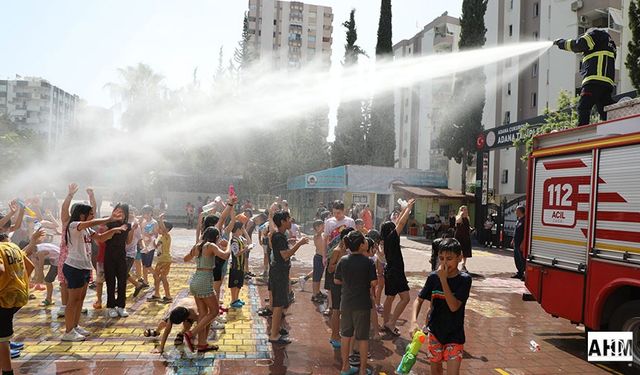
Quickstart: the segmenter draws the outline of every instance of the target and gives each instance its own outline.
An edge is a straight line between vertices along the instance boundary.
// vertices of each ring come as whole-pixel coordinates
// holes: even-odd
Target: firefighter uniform
[[[614,42],[606,31],[599,29],[592,29],[576,39],[558,39],[553,42],[561,49],[583,54],[580,71],[582,78],[582,86],[578,108],[579,118],[578,126],[589,124],[591,109],[595,105],[602,121],[606,120],[607,116],[604,107],[614,103],[612,95],[614,89],[616,46]]]

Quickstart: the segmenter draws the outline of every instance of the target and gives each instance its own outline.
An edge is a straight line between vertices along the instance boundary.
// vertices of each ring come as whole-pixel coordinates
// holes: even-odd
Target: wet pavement
[[[148,289],[136,298],[127,299],[129,318],[105,319],[105,310],[94,310],[95,292],[89,291],[85,304],[89,313],[81,318],[81,324],[93,334],[83,343],[61,343],[60,337],[64,320],[55,316],[60,297],[56,289],[54,295],[57,305],[47,308],[38,306],[45,292],[34,292],[37,298],[22,309],[15,318],[15,340],[26,343],[22,357],[14,361],[15,374],[338,374],[340,366],[339,351],[334,351],[328,342],[330,335],[328,320],[320,313],[325,307],[311,302],[310,281],[303,290],[295,285],[296,301],[289,310],[287,318],[293,343],[286,347],[271,347],[266,339],[269,320],[256,315],[267,295],[266,287],[257,278],[241,291],[247,305],[242,309],[229,311],[225,330],[212,333],[210,340],[220,346],[218,353],[192,354],[172,345],[173,333],[168,339],[165,356],[151,353],[157,341],[143,336],[144,328],[153,328],[171,306],[146,302],[154,287]],[[467,339],[461,373],[470,374],[630,374],[640,370],[621,364],[596,365],[586,361],[586,341],[584,331],[562,319],[556,319],[545,313],[536,302],[523,302],[522,295],[526,290],[521,281],[512,279],[513,260],[510,251],[474,249],[474,256],[466,265],[474,274],[472,290],[466,309],[465,331]],[[409,341],[409,328],[410,303],[399,321],[400,337],[383,336],[371,341],[371,368],[374,374],[393,374]],[[176,228],[173,232],[173,252],[175,264],[170,273],[170,283],[174,297],[188,297],[188,280],[194,269],[193,265],[182,264],[179,258],[191,248],[194,232]],[[403,238],[403,243],[412,300],[424,283],[429,267],[429,246]],[[305,246],[296,255],[297,260],[293,262],[292,279],[311,270],[312,246]],[[429,374],[426,352],[423,347],[412,374]],[[251,266],[255,273],[261,273],[262,251],[256,248],[251,255]],[[529,348],[530,339],[536,341],[542,350],[533,353]],[[229,305],[229,295],[223,291],[224,304]]]

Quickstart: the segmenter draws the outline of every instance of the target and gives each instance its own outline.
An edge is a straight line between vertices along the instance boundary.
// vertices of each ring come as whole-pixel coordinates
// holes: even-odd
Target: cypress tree
[[[472,163],[476,145],[476,137],[483,129],[482,118],[485,101],[485,84],[486,78],[482,67],[473,70],[456,74],[453,95],[451,99],[450,110],[447,116],[447,124],[441,131],[438,141],[439,146],[447,158],[453,159],[462,166],[462,182],[461,191],[464,195],[466,191],[466,179],[467,167]],[[486,32],[484,17],[487,6],[487,0],[464,0],[462,6],[462,14],[460,19],[461,31],[458,45],[460,50],[479,48],[483,46],[486,40],[485,36]]]
[[[394,99],[393,92],[389,93],[379,93],[372,99],[371,108],[371,122],[367,130],[366,139],[366,150],[367,160],[369,164],[379,166],[394,166],[395,160],[395,150]],[[376,55],[377,61],[381,61],[392,58],[393,49],[392,42],[392,23],[391,0],[381,0],[381,7],[376,48]]]
[[[349,164],[355,164],[357,165],[365,163],[364,154],[361,150],[365,141],[365,130],[363,122],[362,105],[360,100],[352,100],[341,104],[338,110],[337,123],[335,130],[335,140],[331,149],[332,166],[337,166]],[[355,19],[355,8],[350,11],[350,18],[342,24],[346,29],[346,36],[345,53],[343,63],[343,67],[349,67],[357,64],[359,55],[366,55],[364,51],[356,44],[357,38],[357,31]]]
[[[629,6],[629,26],[631,33],[631,39],[628,44],[628,53],[625,64],[628,70],[633,85],[640,94],[640,0],[631,0]]]

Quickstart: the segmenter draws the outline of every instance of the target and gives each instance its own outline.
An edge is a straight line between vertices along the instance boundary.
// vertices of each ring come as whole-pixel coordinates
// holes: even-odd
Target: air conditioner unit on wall
[[[580,10],[583,6],[584,5],[582,0],[578,0],[571,3],[571,10],[575,12],[576,11]]]
[[[580,25],[587,25],[589,24],[589,20],[587,16],[585,16],[583,15],[579,17],[579,21]]]

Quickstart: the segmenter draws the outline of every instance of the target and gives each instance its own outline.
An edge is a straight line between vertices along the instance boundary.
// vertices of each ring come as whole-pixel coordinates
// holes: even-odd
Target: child
[[[386,261],[383,250],[381,249],[380,242],[380,234],[377,230],[373,229],[368,232],[367,236],[374,242],[373,253],[374,251],[374,260],[376,267],[377,277],[378,277],[374,295],[374,300],[376,311],[380,314],[382,314],[384,310],[382,305],[380,304],[381,298],[384,288],[384,268],[386,265]]]
[[[62,268],[68,291],[68,298],[65,315],[65,333],[62,337],[62,341],[84,341],[89,332],[79,326],[79,318],[86,292],[92,267],[90,256],[91,252],[91,240],[104,241],[128,229],[125,225],[113,228],[101,234],[97,234],[89,228],[94,226],[122,220],[115,210],[110,218],[100,219],[94,219],[94,212],[91,206],[79,203],[74,206],[69,222],[63,234],[68,248],[68,253]]]
[[[409,302],[409,287],[404,268],[404,262],[400,245],[400,236],[407,222],[415,200],[411,199],[399,215],[396,223],[389,221],[382,224],[381,229],[381,237],[383,245],[384,253],[387,263],[385,269],[385,292],[386,298],[384,302],[383,321],[384,319],[384,329],[391,334],[398,337],[401,334],[395,324]],[[400,300],[393,311],[393,315],[391,312],[396,295],[400,295]]]
[[[312,273],[313,291],[312,302],[321,303],[325,301],[327,296],[320,291],[320,284],[327,260],[326,253],[326,241],[324,231],[324,222],[321,220],[316,220],[313,225],[314,233],[313,239],[315,247],[315,254],[313,260],[313,275]]]
[[[164,213],[158,216],[158,222],[160,237],[156,246],[159,250],[159,255],[157,261],[156,267],[153,274],[154,280],[154,294],[146,300],[151,302],[160,301],[165,304],[172,302],[169,284],[167,277],[171,267],[172,262],[171,253],[171,237],[169,233],[173,227],[172,223],[164,221]],[[160,299],[160,282],[162,284],[165,294],[161,301]]]
[[[158,337],[162,331],[162,336],[159,347],[154,348],[153,353],[163,353],[166,341],[172,329],[173,325],[180,324],[183,326],[181,332],[177,334],[174,344],[176,345],[182,345],[184,338],[184,333],[188,331],[192,328],[194,322],[198,320],[198,314],[196,310],[190,307],[179,306],[169,311],[169,316],[165,317],[158,325],[156,329],[146,329],[144,333],[144,337]]]
[[[194,330],[187,330],[184,334],[184,338],[189,350],[194,351],[194,346],[193,337],[197,335],[198,343],[197,348],[198,352],[204,352],[218,349],[216,345],[210,346],[207,342],[207,337],[211,323],[219,313],[219,303],[217,295],[213,288],[213,269],[216,256],[224,256],[224,252],[216,245],[220,236],[219,230],[215,227],[207,227],[203,233],[203,239],[191,249],[190,253],[184,257],[185,263],[197,257],[197,266],[196,271],[190,282],[190,292],[194,297],[198,310],[198,324]]]
[[[364,220],[360,219],[356,219],[355,222],[355,229],[360,232],[365,236],[367,235],[368,231],[365,227],[364,222]]]
[[[437,272],[430,273],[423,288],[414,303],[411,326],[414,327],[413,332],[422,329],[417,323],[422,304],[426,300],[430,301],[430,310],[427,316],[426,328],[428,329],[428,350],[430,354],[430,360],[431,374],[443,374],[443,362],[447,362],[447,374],[459,374],[465,340],[464,325],[464,313],[466,302],[469,296],[472,280],[469,274],[459,272],[458,265],[462,259],[462,249],[460,244],[456,239],[446,238],[440,242],[438,255],[440,263]]]
[[[231,294],[231,307],[236,308],[242,308],[245,304],[245,302],[239,299],[239,294],[244,282],[244,272],[246,260],[246,255],[248,255],[248,250],[254,246],[252,244],[248,245],[245,244],[246,239],[242,235],[247,233],[244,229],[244,223],[240,222],[236,222],[233,228],[231,241],[229,241],[230,254],[232,258],[231,263],[231,267],[229,271],[228,284]]]
[[[35,255],[42,260],[38,264],[44,264],[47,260],[49,264],[49,268],[44,280],[46,288],[46,297],[42,302],[42,306],[46,307],[54,304],[52,300],[53,286],[53,282],[57,278],[58,262],[60,251],[59,246],[49,243],[36,244],[35,251]],[[31,254],[27,253],[28,257]]]
[[[286,345],[292,342],[287,336],[281,333],[281,328],[283,309],[287,309],[290,303],[289,294],[289,275],[291,264],[290,259],[302,245],[307,244],[309,240],[305,237],[301,238],[290,250],[288,244],[285,232],[291,228],[291,219],[289,213],[285,211],[278,211],[272,215],[271,220],[278,230],[271,236],[271,245],[273,253],[273,260],[271,264],[270,285],[270,289],[272,293],[271,304],[273,309],[272,318],[272,323],[269,340],[273,344]]]
[[[93,241],[98,245],[98,250],[96,258],[95,268],[96,272],[95,284],[96,296],[96,302],[94,302],[93,307],[96,311],[102,309],[102,304],[103,288],[105,281],[104,268],[104,264],[106,245],[104,242]],[[102,225],[98,227],[97,233],[104,233],[107,229],[106,225]]]
[[[340,309],[342,294],[340,284],[335,284],[334,279],[335,279],[334,274],[339,261],[346,253],[347,248],[344,239],[350,232],[355,231],[355,228],[346,228],[341,231],[340,235],[340,242],[333,252],[328,263],[326,279],[330,281],[331,305],[330,329],[331,327],[332,333],[330,343],[334,349],[339,349],[341,346],[340,333]]]
[[[342,257],[337,265],[334,278],[334,284],[342,286],[340,311],[341,315],[340,326],[342,365],[341,375],[355,374],[357,370],[350,367],[349,358],[351,343],[354,335],[359,344],[360,360],[360,375],[368,374],[367,359],[370,322],[372,307],[371,288],[375,287],[377,278],[374,263],[366,254],[369,248],[369,243],[360,231],[351,231],[344,239],[344,243],[351,253]]]
[[[29,277],[34,268],[32,263],[18,246],[10,242],[7,233],[2,233],[0,236],[0,366],[3,375],[13,375],[11,358],[19,356],[19,352],[11,349],[10,339],[13,335],[13,318],[16,312],[29,301]],[[28,252],[33,252],[36,243],[44,237],[44,231],[35,231],[31,238],[31,242],[24,250]]]
[[[143,244],[143,247],[141,251],[141,258],[143,269],[143,284],[147,286],[149,285],[148,279],[148,275],[153,273],[153,260],[156,248],[156,240],[158,236],[158,222],[152,217],[153,209],[150,205],[145,205],[142,209],[143,219],[141,225],[143,236],[142,240]]]

